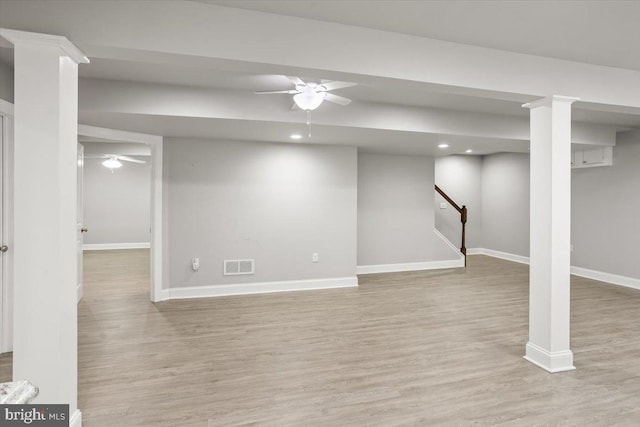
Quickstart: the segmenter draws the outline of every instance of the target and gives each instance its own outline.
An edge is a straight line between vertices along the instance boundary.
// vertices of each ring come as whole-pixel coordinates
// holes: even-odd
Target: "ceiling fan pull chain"
[[[311,129],[310,114],[310,110],[307,110],[307,117],[308,133],[308,137],[311,138]]]

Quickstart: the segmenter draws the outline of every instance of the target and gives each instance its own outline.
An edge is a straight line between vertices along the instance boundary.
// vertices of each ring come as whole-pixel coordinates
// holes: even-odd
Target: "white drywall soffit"
[[[111,1],[89,2],[35,0],[27,2],[3,2],[3,25],[18,29],[35,28],[42,32],[68,34],[93,57],[157,62],[190,63],[219,67],[230,61],[275,68],[293,75],[304,75],[305,70],[325,70],[324,78],[350,81],[348,75],[356,75],[414,81],[432,85],[449,92],[526,102],[553,93],[564,93],[581,97],[584,103],[601,109],[600,105],[620,111],[637,111],[640,107],[640,88],[637,71],[581,63],[497,50],[431,39],[305,19],[208,5],[192,2],[148,2],[137,0],[116,3]],[[95,32],[96,18],[110,23]],[[287,56],[273,55],[273,49],[287,49]],[[226,40],[228,43],[210,43],[210,40]],[[368,55],[353,55],[353,52],[368,52]],[[166,16],[180,18],[167,21]],[[531,74],[537,78],[522,78]]]
[[[151,149],[149,145],[140,143],[108,142],[98,142],[94,140],[97,138],[83,138],[79,136],[79,143],[83,144],[85,157],[89,155],[96,155],[113,154],[120,155],[141,157],[141,160],[148,161],[151,154]]]
[[[81,124],[78,124],[78,138],[99,139],[112,142],[121,143],[157,144],[162,142],[162,137],[157,135],[132,132],[127,131]]]
[[[154,84],[86,79],[80,82],[82,113],[83,121],[89,120],[99,122],[111,118],[126,121],[125,114],[147,117],[157,121],[172,120],[177,129],[170,126],[168,121],[161,125],[165,135],[178,135],[174,132],[194,132],[205,119],[231,119],[232,121],[221,126],[218,122],[206,132],[223,132],[224,127],[230,127],[234,130],[227,135],[213,135],[219,138],[250,139],[250,135],[243,131],[244,121],[256,122],[260,126],[278,126],[277,136],[282,140],[288,135],[292,125],[300,125],[307,118],[301,111],[290,111],[290,97],[280,98],[257,96],[248,91],[194,88]],[[370,102],[355,102],[346,107],[332,105],[320,107],[312,113],[312,122],[321,132],[315,132],[314,141],[324,142],[322,130],[327,126],[334,127],[338,135],[327,133],[327,142],[339,143],[343,132],[364,132],[368,130],[391,131],[402,131],[394,134],[394,140],[432,138],[434,143],[442,142],[443,138],[451,137],[450,145],[460,139],[460,147],[452,146],[452,153],[457,147],[462,151],[466,150],[465,143],[473,143],[473,138],[483,138],[485,142],[503,142],[513,147],[519,145],[525,152],[529,142],[529,122],[527,117],[385,104]],[[617,126],[589,123],[574,123],[573,143],[602,145],[614,145]],[[370,135],[359,134],[352,140],[367,144]],[[186,118],[184,124],[175,123],[180,116]],[[131,125],[144,126],[143,121]],[[185,137],[195,137],[200,135],[181,135]]]

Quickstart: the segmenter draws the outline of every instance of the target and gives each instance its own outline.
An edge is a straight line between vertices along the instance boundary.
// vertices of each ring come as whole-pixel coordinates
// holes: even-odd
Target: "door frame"
[[[83,287],[84,280],[83,275],[84,268],[83,263],[83,242],[84,212],[84,147],[81,143],[77,142],[77,155],[78,165],[76,181],[77,185],[76,223],[77,253],[76,255],[78,264],[77,269],[78,273],[77,284],[77,303],[81,301],[84,292]]]
[[[78,136],[107,139],[112,142],[131,143],[142,143],[150,146],[151,152],[151,213],[151,249],[150,270],[151,274],[150,287],[150,302],[157,302],[166,299],[163,294],[163,237],[164,233],[163,210],[164,206],[163,201],[163,137],[161,136],[104,128],[87,125],[78,124]]]
[[[13,307],[12,303],[13,285],[13,210],[13,131],[14,105],[0,98],[0,118],[3,128],[1,145],[2,155],[2,232],[3,244],[9,245],[9,250],[1,256],[2,268],[2,281],[0,285],[0,353],[10,352],[13,348]]]

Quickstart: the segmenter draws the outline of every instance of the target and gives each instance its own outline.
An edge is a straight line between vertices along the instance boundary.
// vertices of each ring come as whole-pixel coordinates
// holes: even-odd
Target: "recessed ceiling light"
[[[472,149],[468,149],[464,152],[468,153],[472,153],[474,151]]]
[[[291,133],[290,138],[294,140],[298,140],[302,139],[302,135],[298,134],[292,134]]]
[[[442,143],[438,145],[438,148],[448,148],[449,146],[449,144],[443,143]]]

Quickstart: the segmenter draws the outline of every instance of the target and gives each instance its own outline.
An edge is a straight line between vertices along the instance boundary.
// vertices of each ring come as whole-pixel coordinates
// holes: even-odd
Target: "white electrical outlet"
[[[312,262],[316,263],[319,262],[319,254],[317,253],[313,253],[312,256]]]
[[[446,209],[447,207],[447,206],[445,202],[441,202],[440,205],[440,209]]]
[[[196,257],[192,259],[192,267],[193,271],[198,271],[200,267],[200,262],[199,258]]]

